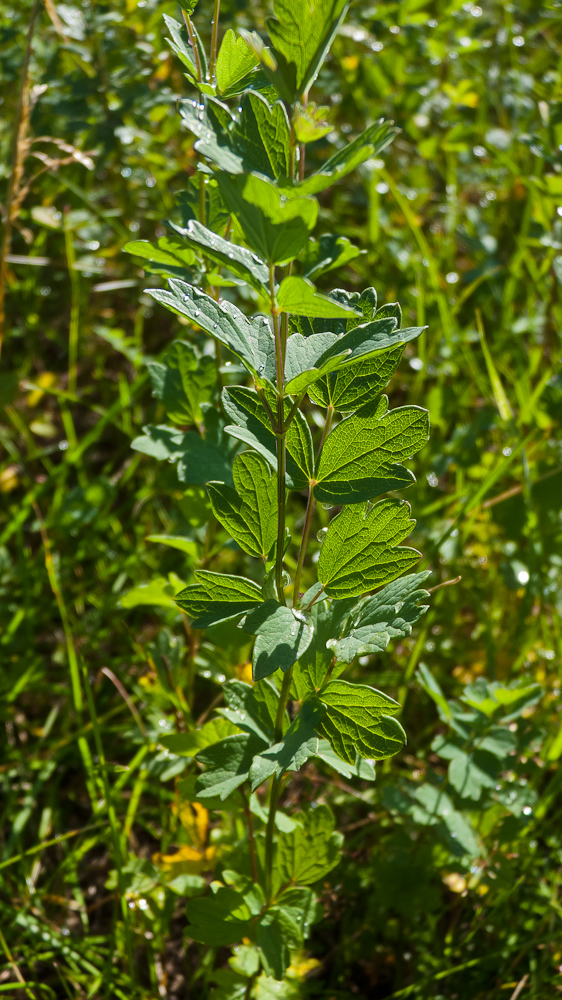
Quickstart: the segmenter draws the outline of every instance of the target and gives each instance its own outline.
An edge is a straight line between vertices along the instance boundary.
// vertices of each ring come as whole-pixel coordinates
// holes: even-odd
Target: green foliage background
[[[412,637],[359,660],[354,678],[389,692],[404,706],[401,718],[410,738],[406,751],[378,768],[375,784],[308,766],[284,806],[289,814],[311,798],[330,804],[344,837],[342,861],[320,885],[322,917],[283,988],[265,983],[260,997],[445,997],[460,1000],[504,996],[554,997],[561,989],[560,699],[562,576],[562,379],[559,373],[562,263],[562,21],[558,4],[403,3],[353,6],[312,96],[328,107],[335,132],[349,138],[384,114],[403,130],[387,152],[320,196],[319,231],[339,232],[366,251],[336,275],[349,290],[375,284],[381,302],[402,302],[405,325],[428,325],[428,333],[408,347],[390,390],[392,406],[414,402],[430,409],[432,441],[415,460],[412,499],[418,523],[410,542],[429,556],[430,586],[462,578],[438,590]],[[241,838],[247,818],[211,813],[210,832],[187,806],[186,761],[159,741],[209,710],[225,677],[245,677],[249,637],[222,625],[215,629],[216,650],[187,628],[171,598],[189,578],[199,549],[225,572],[240,572],[240,552],[205,528],[210,514],[202,487],[181,485],[175,467],[130,449],[145,424],[162,422],[163,408],[152,395],[147,368],[175,336],[189,338],[189,325],[163,311],[142,289],[163,283],[120,250],[128,240],[162,237],[161,219],[174,215],[174,197],[196,165],[190,138],[179,126],[176,97],[192,95],[165,40],[163,12],[177,17],[176,3],[117,2],[47,5],[37,24],[31,63],[34,104],[26,176],[48,166],[32,183],[20,215],[9,258],[6,337],[0,372],[0,539],[2,732],[1,991],[41,997],[132,996],[128,946],[142,997],[222,997],[228,952],[212,953],[186,938],[185,899],[225,846]],[[16,101],[31,3],[4,4],[0,16],[2,201],[5,197]],[[269,11],[226,2],[221,24],[255,29]],[[92,158],[54,168],[52,159],[70,155],[53,137]],[[464,719],[477,705],[489,722],[476,737]],[[212,13],[204,0],[193,17],[206,38]],[[324,139],[310,156],[319,166],[331,147]],[[510,704],[507,685],[517,684],[522,697]],[[239,948],[235,974],[250,960]],[[299,535],[304,509],[290,528]]]

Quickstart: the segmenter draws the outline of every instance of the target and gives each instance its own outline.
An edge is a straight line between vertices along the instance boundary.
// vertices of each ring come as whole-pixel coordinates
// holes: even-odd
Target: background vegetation
[[[430,610],[410,639],[357,665],[358,676],[398,697],[409,742],[406,752],[377,769],[376,784],[339,780],[311,764],[302,772],[307,794],[330,804],[345,835],[343,860],[321,887],[323,914],[306,953],[294,959],[290,985],[264,985],[261,997],[541,998],[562,992],[560,706],[562,571],[562,379],[559,373],[562,264],[562,24],[559,4],[404,2],[353,6],[312,96],[329,106],[335,136],[353,134],[383,114],[403,129],[388,151],[321,198],[320,229],[340,232],[366,251],[337,276],[347,289],[375,284],[381,301],[401,301],[407,323],[429,324],[422,339],[409,346],[391,388],[391,402],[419,402],[431,411],[432,441],[415,461],[416,546],[428,556],[432,586],[462,577],[435,592]],[[38,7],[30,64],[30,114],[19,139],[29,141],[7,258],[5,339],[0,372],[0,655],[2,666],[2,860],[0,864],[0,990],[10,995],[61,997],[222,997],[214,969],[227,960],[185,939],[185,897],[202,877],[185,863],[189,848],[209,855],[238,834],[218,812],[197,827],[177,792],[186,761],[158,747],[158,737],[209,711],[225,676],[246,677],[247,639],[225,629],[218,654],[187,629],[171,598],[188,578],[209,518],[204,491],[181,483],[173,466],[131,450],[131,441],[163,414],[152,394],[146,364],[187,328],[142,293],[160,282],[119,250],[131,238],[155,239],[196,161],[174,108],[178,96],[192,96],[166,41],[162,13],[178,16],[176,4],[137,0],[52,5]],[[33,3],[5,3],[0,14],[2,201],[7,207],[20,82]],[[487,751],[498,762],[493,783],[460,725],[474,703],[490,713]],[[255,28],[267,11],[225,1],[221,23]],[[493,683],[499,692],[516,682],[525,693],[515,704],[486,704]],[[218,533],[209,552],[227,566],[239,558]],[[194,19],[204,35],[212,20],[208,0],[201,0]],[[162,534],[183,536],[182,549],[158,542]],[[316,145],[318,163],[331,149],[329,138]],[[468,788],[454,770],[470,761]]]

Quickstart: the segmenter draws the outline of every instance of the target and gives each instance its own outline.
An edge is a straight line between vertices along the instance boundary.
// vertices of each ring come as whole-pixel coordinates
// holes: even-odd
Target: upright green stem
[[[211,84],[215,79],[215,70],[218,46],[218,36],[220,9],[220,0],[215,0],[212,27],[211,49],[210,60],[209,73]]]
[[[302,537],[298,556],[296,573],[295,574],[293,594],[293,606],[297,606],[299,599],[299,590],[300,580],[306,553],[311,524],[313,514],[315,507],[315,501],[312,487],[309,487],[309,491]]]
[[[280,788],[280,783],[278,778],[274,776],[272,784],[268,818],[266,829],[265,852],[265,886],[266,902],[271,903],[272,893],[273,843],[276,811]]]
[[[286,452],[285,433],[277,433],[276,437],[277,451],[277,487],[278,517],[275,574],[276,588],[279,602],[286,605],[283,583],[283,562],[285,542],[285,511],[286,489],[285,483],[286,467]],[[283,416],[279,412],[279,403],[278,406],[278,419]],[[284,403],[281,397],[281,408]]]
[[[189,39],[193,52],[198,82],[203,82],[203,77],[202,66],[198,47],[190,17],[183,11],[182,11]]]
[[[283,737],[283,722],[287,706],[293,674],[293,666],[285,672],[280,693],[275,722],[275,741],[280,742]]]
[[[284,362],[286,335],[286,324],[280,324],[278,311],[275,299],[275,271],[273,263],[270,267],[270,284],[271,312],[275,339],[276,377],[278,394],[277,399],[277,425],[276,430],[278,519],[275,570],[275,580],[278,599],[281,604],[286,604],[283,586],[283,561],[285,542],[286,462],[286,431],[284,427],[284,395],[283,391],[284,371]]]

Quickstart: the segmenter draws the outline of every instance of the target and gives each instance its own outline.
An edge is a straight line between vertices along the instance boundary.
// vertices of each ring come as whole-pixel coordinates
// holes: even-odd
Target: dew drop
[[[200,311],[196,309],[195,311],[194,309],[194,316],[197,317],[200,315]]]
[[[187,293],[183,295],[184,301],[188,301],[189,299],[189,294]]]
[[[213,325],[213,329],[217,329],[218,327],[218,323],[215,322]]]

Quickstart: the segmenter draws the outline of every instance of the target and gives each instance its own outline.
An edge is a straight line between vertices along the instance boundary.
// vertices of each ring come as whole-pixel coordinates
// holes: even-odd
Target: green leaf
[[[329,158],[318,171],[312,174],[303,181],[294,184],[292,188],[300,194],[315,194],[330,186],[347,175],[368,159],[378,156],[392,141],[398,130],[391,123],[383,122],[377,122],[368,128],[351,142],[344,146]]]
[[[322,502],[337,504],[361,503],[385,492],[410,486],[415,480],[413,474],[403,466],[396,464],[396,460],[413,457],[426,443],[429,437],[429,421],[427,411],[417,406],[405,406],[389,411],[387,397],[382,397],[375,411],[369,406],[340,422],[327,437],[321,454],[314,492],[316,499]]]
[[[323,357],[338,339],[333,333],[323,333],[313,334],[309,337],[305,337],[298,333],[294,334],[287,340],[285,362],[285,393],[293,395],[300,395],[316,380],[340,365],[348,352],[344,351],[340,354],[334,354],[326,359]]]
[[[308,392],[312,401],[326,408],[331,405],[337,412],[348,412],[353,411],[370,402],[385,388],[399,365],[403,352],[403,346],[380,354],[349,363],[313,384]]]
[[[143,428],[145,434],[134,439],[130,448],[157,459],[177,462],[177,473],[180,481],[195,485],[205,485],[208,480],[231,480],[231,468],[223,451],[194,431],[185,432],[163,425],[149,425]]]
[[[256,391],[240,386],[226,388],[223,392],[223,402],[225,410],[234,423],[225,427],[225,431],[234,437],[247,443],[265,457],[273,469],[277,469],[276,440],[271,428],[268,415]],[[311,432],[305,416],[298,410],[286,435],[287,461],[286,475],[288,488],[296,490],[303,490],[314,476],[314,453]],[[274,394],[266,389],[265,396],[271,408],[276,406]],[[285,402],[285,416],[288,416],[292,403],[288,398]]]
[[[184,553],[190,557],[191,561],[195,561],[198,556],[198,546],[195,540],[186,536],[176,535],[155,534],[147,536],[146,541],[162,544],[178,550]]]
[[[161,362],[149,362],[147,366],[151,380],[154,396],[162,402],[170,420],[179,424],[200,424],[204,418],[200,404],[211,400],[216,380],[214,359],[209,356],[199,357],[191,345],[181,340],[176,340],[170,345]]]
[[[148,241],[140,240],[129,242],[121,249],[125,252],[157,264],[161,264],[170,269],[171,275],[179,277],[190,277],[186,269],[191,269],[196,260],[195,255],[191,249],[185,247],[179,240],[168,237],[162,237],[154,244]]]
[[[320,236],[318,240],[310,239],[301,258],[304,270],[304,275],[311,280],[335,268],[341,268],[365,252],[354,246],[346,237],[329,234]]]
[[[461,797],[466,798],[479,799],[484,788],[495,788],[501,768],[490,754],[476,751],[469,754],[455,744],[440,736],[435,739],[432,744],[432,750],[450,761],[448,772],[449,782]],[[506,730],[509,737],[513,735]]]
[[[332,749],[328,740],[319,740],[318,750],[316,756],[330,767],[335,770],[347,779],[354,778],[371,781],[377,780],[374,766],[370,761],[358,756],[354,764],[349,764],[341,759]]]
[[[179,756],[192,757],[201,750],[220,741],[229,736],[239,734],[238,728],[226,718],[218,718],[205,723],[201,728],[185,733],[175,733],[159,737],[158,742],[171,752]]]
[[[406,735],[401,725],[392,717],[400,708],[399,704],[382,692],[368,686],[337,679],[330,681],[320,692],[318,697],[326,707],[326,713],[318,729],[319,733],[328,739],[335,753],[350,764],[355,764],[356,755],[369,759],[384,759],[398,753],[406,743]]]
[[[163,13],[163,17],[171,37],[167,42],[186,68],[193,82],[196,82],[197,78],[196,68],[192,56],[192,50],[186,28],[169,15]]]
[[[318,748],[318,739],[316,728],[320,721],[323,713],[320,705],[309,702],[305,703],[285,734],[282,741],[275,744],[255,758],[250,769],[250,776],[253,791],[274,773],[280,778],[285,771],[297,771],[311,757],[316,755]]]
[[[227,92],[231,95],[236,92],[236,85],[246,78],[258,64],[258,60],[251,51],[242,37],[237,36],[230,27],[223,37],[217,57],[215,68],[215,74],[218,91],[221,95]]]
[[[334,818],[328,806],[321,804],[305,813],[292,814],[297,825],[293,831],[279,834],[274,860],[273,883],[274,892],[278,892],[282,886],[311,884],[322,878],[338,864],[341,855],[342,835],[334,832]]]
[[[193,620],[192,628],[207,628],[212,625],[238,616],[255,606],[263,603],[260,586],[244,577],[202,570],[197,570],[194,575],[197,582],[189,585],[176,596],[176,603]]]
[[[234,124],[234,119],[227,106],[215,98],[210,97],[202,104],[188,100],[179,101],[180,114],[186,128],[196,136],[194,150],[209,159],[222,169],[234,174],[241,174],[245,171],[242,157],[236,154],[232,147],[230,132]]]
[[[184,282],[170,279],[169,284],[171,290],[157,289],[148,289],[147,294],[174,312],[187,317],[194,323],[231,350],[252,372],[256,373],[260,363],[255,347],[255,343],[258,337],[258,319],[250,320],[235,306],[226,300],[217,302],[199,289]]]
[[[455,810],[450,798],[441,789],[427,783],[416,789],[415,798],[420,805],[412,811],[415,822],[427,825],[433,825],[441,821],[444,828],[444,833],[448,833],[452,839],[455,846],[461,853],[476,857],[481,853],[472,829],[462,813]]]
[[[241,624],[245,632],[257,636],[253,653],[253,679],[257,680],[268,676],[280,667],[285,672],[291,667],[307,648],[313,637],[313,628],[309,616],[279,604],[274,600],[268,600],[250,612]]]
[[[384,651],[391,639],[409,636],[413,625],[427,609],[428,605],[420,605],[420,602],[429,596],[428,591],[419,588],[430,574],[430,570],[403,577],[389,584],[374,596],[361,602],[351,613],[340,638],[328,638],[327,644],[329,649],[337,658],[338,662],[351,663],[356,656]]]
[[[414,332],[414,328],[395,332],[395,319],[388,318],[357,326],[346,333],[340,335],[331,332],[311,333],[306,336],[294,332],[287,342],[286,367],[286,376],[292,378],[285,387],[287,392],[297,395],[326,374],[343,371],[342,388],[354,379],[357,359],[380,352],[382,343],[385,350],[388,343],[407,337]],[[377,376],[366,381],[370,390],[365,397],[372,405]],[[377,373],[381,366],[380,361],[375,361],[374,365],[368,366],[368,361],[364,362],[368,371],[373,367]],[[346,379],[344,370],[353,365],[353,372]],[[415,328],[415,336],[419,335],[423,328]],[[310,395],[314,399],[315,386]],[[363,383],[360,390],[366,391]],[[332,401],[328,398],[326,406]]]
[[[273,179],[287,177],[290,172],[290,125],[285,107],[279,100],[271,106],[264,96],[255,91],[246,91],[242,99],[239,119],[232,131],[232,135],[235,151],[243,157],[245,164],[248,168]]]
[[[369,405],[362,410],[338,424],[328,436],[322,450],[314,492],[316,499],[326,503],[359,503],[395,489],[403,489],[415,482],[413,474],[403,466],[396,464],[396,459],[412,458],[429,440],[429,416],[427,411],[418,406],[403,406],[388,411],[388,399],[383,395],[374,413]]]
[[[232,176],[221,170],[216,176],[221,194],[231,213],[235,215],[247,241],[267,263],[284,265],[295,259],[308,239],[317,219],[318,205],[315,199],[299,196],[288,198],[268,179],[251,174]]]
[[[257,255],[248,249],[231,242],[204,226],[197,219],[191,219],[186,226],[179,226],[172,222],[167,223],[184,240],[188,247],[195,249],[215,262],[225,267],[238,277],[246,281],[259,292],[263,293],[264,288],[268,289],[269,279],[269,273],[267,268]],[[190,248],[185,253],[192,253]]]
[[[332,126],[327,119],[327,115],[330,109],[327,107],[318,107],[311,101],[306,107],[298,103],[295,107],[293,115],[293,127],[297,141],[304,144],[316,141],[332,131]]]
[[[347,10],[349,0],[274,0],[273,10],[274,16],[266,19],[266,27],[272,43],[274,57],[285,86],[282,96],[290,102],[306,93],[314,81]]]
[[[339,598],[361,595],[375,588],[390,582],[410,568],[420,558],[420,553],[414,549],[398,545],[413,529],[415,522],[409,518],[410,508],[406,502],[386,499],[371,507],[367,504],[347,506],[331,522],[321,549],[318,567],[318,576],[329,596]]]
[[[242,734],[230,736],[198,752],[196,759],[207,766],[207,770],[197,778],[195,787],[198,801],[219,797],[222,802],[248,778],[253,758],[264,749],[264,742],[255,734]]]
[[[530,684],[521,678],[506,686],[499,682],[488,682],[483,678],[479,678],[474,682],[465,686],[462,698],[463,702],[489,717],[498,713],[500,708],[507,709],[509,713],[503,720],[507,721],[519,717],[524,709],[536,703],[542,695],[542,687],[537,684]]]
[[[265,972],[279,982],[284,980],[286,970],[291,961],[290,949],[302,946],[303,939],[301,930],[293,912],[281,906],[271,906],[260,919],[257,926],[256,941],[259,947]]]
[[[230,887],[220,886],[213,895],[188,900],[187,913],[189,924],[187,929],[188,937],[195,941],[216,947],[235,944],[248,934],[252,913],[243,896]]]
[[[183,581],[171,572],[168,578],[160,577],[149,582],[136,586],[124,594],[119,601],[119,605],[124,608],[132,608],[140,606],[158,606],[172,609],[176,606],[174,599],[183,585]]]
[[[221,714],[240,729],[246,732],[255,734],[268,745],[273,737],[275,720],[278,706],[279,696],[277,689],[270,681],[265,679],[252,685],[238,680],[232,680],[225,683],[223,687],[224,697],[228,707],[217,709]]]
[[[515,734],[504,726],[495,726],[486,732],[483,738],[478,740],[476,749],[486,751],[503,761],[512,751],[516,749],[517,741]]]
[[[221,968],[214,971],[212,978],[214,986],[210,995],[211,1000],[246,1000],[247,987],[248,981],[245,976],[230,968]],[[236,949],[236,953],[245,946],[241,945]]]
[[[207,487],[213,512],[217,518],[243,550],[251,555],[266,559],[276,539],[277,523],[277,489],[276,480],[264,458],[255,452],[248,451],[238,456],[234,462],[233,469],[234,489],[225,483],[209,482]]]
[[[292,275],[285,278],[281,283],[277,296],[277,303],[280,311],[294,314],[300,316],[306,316],[318,318],[348,318],[360,315],[358,311],[349,306],[341,304],[332,298],[318,293],[310,280]]]

